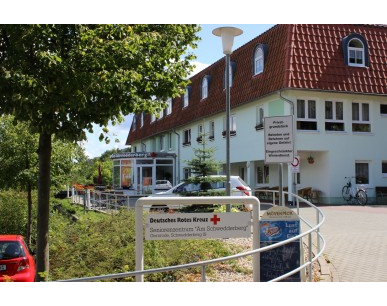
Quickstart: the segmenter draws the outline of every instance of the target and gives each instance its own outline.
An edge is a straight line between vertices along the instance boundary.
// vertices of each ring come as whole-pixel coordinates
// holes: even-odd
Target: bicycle
[[[367,204],[368,199],[366,190],[352,185],[352,178],[356,178],[354,177],[345,177],[346,180],[347,178],[347,183],[342,189],[342,193],[343,199],[347,202],[351,200],[356,199],[357,203],[363,206]]]

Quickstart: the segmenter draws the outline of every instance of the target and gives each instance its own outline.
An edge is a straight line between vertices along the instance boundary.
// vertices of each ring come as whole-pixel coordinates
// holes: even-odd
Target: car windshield
[[[25,255],[21,246],[20,242],[16,241],[0,241],[0,259],[9,259],[21,257],[24,257]]]

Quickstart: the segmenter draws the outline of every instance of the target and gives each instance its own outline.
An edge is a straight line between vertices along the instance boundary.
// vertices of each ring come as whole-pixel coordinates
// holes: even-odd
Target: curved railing
[[[201,267],[201,281],[206,281],[206,267],[216,263],[223,262],[257,254],[266,251],[270,250],[305,237],[308,238],[306,243],[308,252],[307,260],[297,268],[270,281],[274,282],[282,280],[304,269],[308,268],[308,279],[310,283],[312,280],[312,264],[322,255],[325,248],[325,241],[323,237],[320,233],[320,228],[324,221],[325,217],[322,211],[312,203],[297,195],[286,192],[282,192],[295,198],[296,205],[294,208],[303,223],[308,229],[300,234],[291,238],[271,245],[245,252],[229,256],[187,264],[173,266],[128,272],[81,278],[62,280],[59,282],[70,282],[93,281],[132,277],[137,277],[149,274],[158,273],[192,268],[197,267]],[[313,224],[300,215],[300,203],[304,203],[315,210],[316,214],[315,224]],[[259,192],[269,192],[274,194],[279,192],[278,191],[268,190],[259,190]],[[312,233],[316,234],[317,244],[314,247]],[[272,205],[276,205],[271,203],[261,203],[259,204]]]

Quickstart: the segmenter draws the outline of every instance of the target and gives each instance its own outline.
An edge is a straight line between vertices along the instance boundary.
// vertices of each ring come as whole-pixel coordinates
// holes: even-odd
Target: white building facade
[[[387,84],[387,27],[382,26],[320,25],[277,25],[235,51],[231,56],[232,66],[230,145],[231,174],[240,176],[253,188],[274,187],[279,185],[279,164],[265,164],[264,117],[293,115],[294,125],[294,154],[300,157],[299,174],[293,176],[290,163],[283,166],[284,186],[292,187],[295,180],[298,188],[311,187],[318,192],[322,203],[342,203],[341,192],[347,176],[355,177],[353,182],[367,189],[370,198],[375,197],[375,186],[387,186]],[[223,58],[192,78],[184,96],[171,99],[171,108],[159,118],[137,113],[126,143],[132,147],[132,152],[162,152],[176,154],[175,173],[171,179],[175,185],[189,174],[185,162],[193,157],[193,149],[202,146],[201,135],[207,138],[206,146],[216,148],[215,157],[222,162],[226,161],[225,118],[224,60]],[[313,163],[307,161],[312,156]]]

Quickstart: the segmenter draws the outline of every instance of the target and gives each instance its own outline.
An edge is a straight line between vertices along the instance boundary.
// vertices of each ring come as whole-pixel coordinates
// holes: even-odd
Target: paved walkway
[[[326,248],[324,252],[325,257],[330,263],[330,269],[333,277],[333,281],[344,282],[387,282],[387,206],[319,206],[325,215],[326,219],[320,231],[326,240]],[[301,208],[300,214],[309,220],[315,220],[315,211],[310,208]]]

